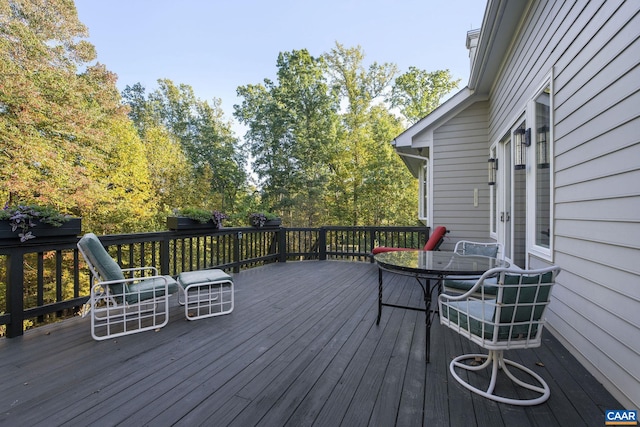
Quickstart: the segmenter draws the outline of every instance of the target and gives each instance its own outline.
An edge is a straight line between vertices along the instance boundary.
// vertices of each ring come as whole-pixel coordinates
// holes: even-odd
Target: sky
[[[486,5],[486,0],[269,0],[75,0],[80,21],[89,28],[89,40],[96,48],[99,62],[118,75],[118,86],[120,90],[139,82],[150,92],[156,89],[158,79],[171,79],[175,85],[186,84],[193,87],[196,97],[202,100],[220,99],[227,120],[233,120],[233,105],[241,103],[235,92],[239,86],[262,83],[266,77],[275,81],[277,56],[281,52],[304,49],[316,57],[328,52],[339,43],[348,48],[360,46],[365,54],[364,64],[393,62],[403,74],[411,65],[429,72],[449,68],[454,78],[461,79],[459,89],[466,85],[470,69],[466,40],[468,30],[480,28]]]

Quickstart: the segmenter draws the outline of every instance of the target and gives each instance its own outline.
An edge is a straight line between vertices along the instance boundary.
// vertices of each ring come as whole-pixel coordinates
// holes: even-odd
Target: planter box
[[[216,229],[220,229],[211,221],[203,224],[198,221],[185,217],[167,217],[167,228],[170,230],[197,230]]]
[[[264,227],[278,227],[281,225],[282,221],[282,219],[281,218],[277,218],[275,219],[267,220],[265,223]]]
[[[37,222],[35,227],[31,228],[29,231],[37,238],[46,238],[68,236],[76,236],[80,234],[81,230],[81,218],[72,218],[58,227],[45,223]],[[19,236],[20,230],[12,231],[12,230],[9,220],[0,221],[0,239],[15,239],[19,242]]]
[[[282,224],[282,219],[280,218],[276,218],[274,219],[266,220],[266,221],[263,226],[258,225],[260,224],[253,224],[255,223],[250,224],[254,227],[259,228],[265,227],[263,228],[272,227],[278,227]]]

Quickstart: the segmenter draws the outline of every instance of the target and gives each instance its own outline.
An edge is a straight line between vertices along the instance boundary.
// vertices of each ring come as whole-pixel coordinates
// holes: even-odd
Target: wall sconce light
[[[549,168],[549,147],[548,143],[549,127],[545,125],[539,128],[537,132],[537,162],[538,168]]]
[[[498,159],[493,158],[489,158],[488,161],[488,185],[492,186],[496,184],[496,180],[498,165]]]
[[[514,169],[518,170],[526,168],[526,148],[531,145],[531,129],[529,128],[525,129],[523,125],[514,131],[514,145],[515,152]]]

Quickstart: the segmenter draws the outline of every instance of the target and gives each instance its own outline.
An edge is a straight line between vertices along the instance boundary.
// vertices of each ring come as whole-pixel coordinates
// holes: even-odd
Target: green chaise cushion
[[[154,277],[152,278],[142,279],[136,282],[130,282],[128,286],[129,290],[126,296],[127,303],[131,304],[146,300],[153,298],[164,296],[164,280],[160,277]],[[178,291],[178,285],[175,279],[170,276],[163,276],[167,281],[169,295]]]
[[[493,327],[490,323],[494,317],[495,300],[485,300],[485,305],[481,301],[473,300],[465,300],[463,301],[451,301],[446,304],[441,315],[455,324],[477,336],[482,336],[482,330],[483,326],[490,329],[489,331],[485,330],[485,338],[491,338],[486,335],[493,335]],[[471,318],[469,325],[469,316]],[[483,323],[482,319],[486,320]]]
[[[462,329],[470,331],[474,335],[490,340],[493,339],[495,327],[498,326],[498,339],[502,340],[513,339],[526,339],[527,335],[533,337],[537,334],[538,326],[534,323],[512,324],[505,326],[496,325],[494,322],[495,310],[495,300],[491,299],[483,302],[478,300],[464,301],[452,301],[448,303],[448,308],[444,308],[442,315],[453,323],[459,325]],[[484,308],[484,317],[481,315]]]
[[[539,321],[550,293],[550,286],[541,285],[536,297],[537,283],[551,283],[553,273],[549,272],[543,275],[526,276],[514,275],[505,275],[505,283],[498,326],[498,338],[502,340],[518,338],[525,339],[535,336],[538,330],[538,323],[530,323]],[[477,300],[451,301],[446,304],[441,315],[455,324],[477,336],[482,336],[486,339],[493,339],[495,325],[495,313],[496,299],[486,299],[483,301]],[[522,284],[529,284],[534,286],[522,286],[518,296],[518,287],[508,285],[518,285],[522,276]],[[514,305],[517,299],[519,305],[514,316]]]
[[[445,279],[443,284],[446,289],[450,290],[454,290],[462,294],[470,290],[477,282],[478,278],[474,279]],[[484,289],[485,295],[493,296],[497,295],[497,277],[492,277],[484,280]]]
[[[520,281],[521,275],[505,275],[505,287],[503,293],[503,307],[501,311],[500,322],[510,322],[513,317],[513,313],[514,307],[511,305],[516,303],[523,304],[545,303],[549,298],[551,287],[541,285],[536,299],[537,284],[551,283],[552,277],[552,273],[550,272],[543,275],[522,276],[522,284],[536,285],[534,286],[522,286],[518,296],[518,288],[510,285],[517,285]],[[517,309],[514,320],[518,322],[530,321],[531,317],[531,312],[533,305],[520,305]],[[544,304],[535,305],[535,311],[533,316],[533,320],[539,320],[544,309]]]
[[[125,278],[121,268],[109,254],[104,247],[96,235],[92,233],[87,233],[82,237],[78,243],[87,259],[97,271],[102,281],[109,281],[124,280]],[[111,291],[115,294],[123,294],[123,284],[110,285]]]
[[[121,268],[106,250],[96,235],[92,233],[87,233],[80,240],[78,244],[81,248],[84,254],[99,274],[102,281],[124,281],[125,277]],[[151,278],[147,279],[141,278],[140,280],[131,282],[110,284],[109,287],[111,293],[117,301],[121,301],[123,294],[125,294],[126,303],[133,303],[155,297],[164,296],[164,280],[157,278]],[[163,276],[167,279],[170,294],[177,292],[177,282],[170,276]],[[161,290],[154,292],[156,288],[161,288]]]

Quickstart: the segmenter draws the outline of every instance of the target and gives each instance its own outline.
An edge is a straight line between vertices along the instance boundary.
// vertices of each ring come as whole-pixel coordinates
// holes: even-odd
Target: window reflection
[[[548,85],[539,96],[535,99],[535,107],[536,123],[535,127],[536,133],[534,140],[536,145],[535,149],[537,166],[535,170],[536,191],[535,206],[536,225],[535,234],[536,245],[549,248],[550,236],[551,179],[550,170],[550,94],[550,88]]]

